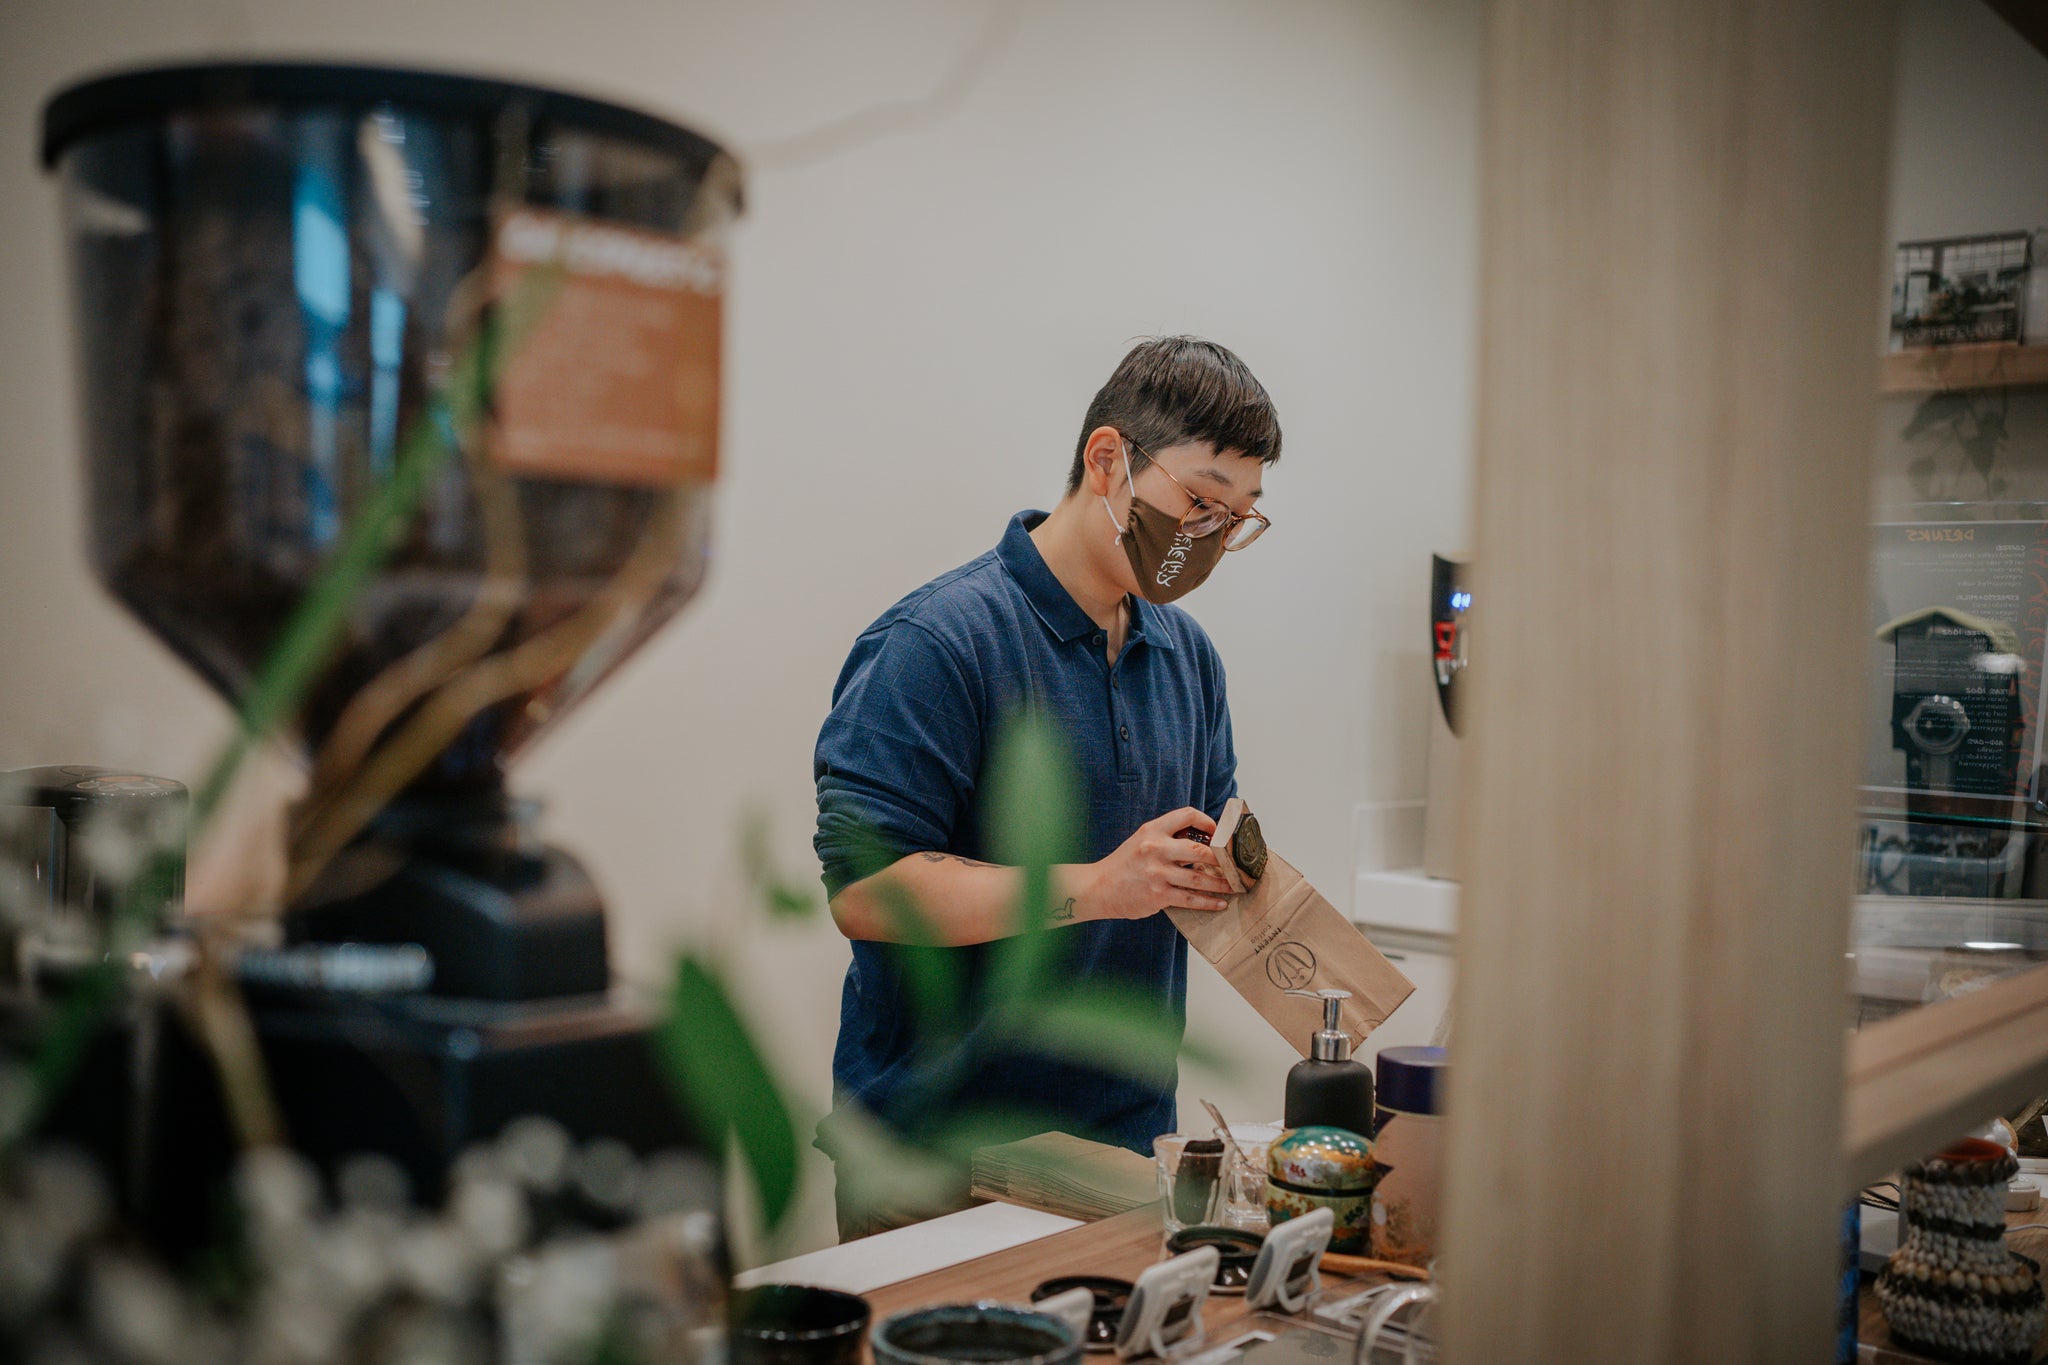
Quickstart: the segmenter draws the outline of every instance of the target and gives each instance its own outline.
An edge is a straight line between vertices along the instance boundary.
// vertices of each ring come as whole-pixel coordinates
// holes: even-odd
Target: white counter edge
[[[1456,882],[1430,877],[1417,867],[1357,873],[1351,919],[1368,930],[1377,927],[1415,933],[1454,937],[1457,931],[1460,885]]]

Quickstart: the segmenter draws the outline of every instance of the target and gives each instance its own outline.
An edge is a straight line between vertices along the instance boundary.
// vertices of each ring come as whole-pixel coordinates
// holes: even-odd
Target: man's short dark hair
[[[1225,347],[1191,335],[1143,340],[1128,353],[1089,405],[1070,473],[1066,492],[1072,493],[1083,483],[1085,447],[1092,432],[1103,426],[1115,427],[1130,441],[1150,451],[1193,442],[1208,442],[1218,453],[1235,450],[1270,465],[1280,457],[1281,431],[1272,399],[1241,359]]]

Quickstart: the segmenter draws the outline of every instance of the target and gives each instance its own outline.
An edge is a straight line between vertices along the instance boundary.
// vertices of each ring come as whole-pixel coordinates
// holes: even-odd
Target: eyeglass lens
[[[1231,525],[1232,515],[1227,507],[1205,499],[1191,509],[1181,522],[1182,533],[1198,539],[1226,528],[1225,547],[1230,550],[1240,549],[1257,539],[1268,526],[1262,517],[1250,516]]]
[[[1239,523],[1228,532],[1225,543],[1227,550],[1241,549],[1256,540],[1267,528],[1267,523],[1260,517],[1249,517]]]

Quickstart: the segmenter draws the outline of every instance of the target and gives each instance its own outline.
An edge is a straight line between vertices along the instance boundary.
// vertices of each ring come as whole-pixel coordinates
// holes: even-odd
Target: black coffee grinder
[[[455,1153],[520,1114],[547,1113],[579,1136],[614,1135],[645,1151],[692,1136],[656,1072],[645,1019],[613,999],[602,900],[576,859],[537,840],[529,808],[506,794],[506,764],[683,608],[704,577],[717,438],[723,233],[741,207],[736,164],[710,141],[665,119],[560,92],[446,74],[328,65],[234,64],[151,69],[90,81],[62,92],[44,110],[42,157],[62,181],[79,359],[93,565],[110,592],[230,701],[244,702],[273,664],[298,609],[365,519],[387,515],[394,484],[417,483],[379,568],[360,586],[296,716],[312,783],[293,820],[282,941],[243,953],[240,970],[278,1106],[294,1145],[321,1161],[369,1149],[396,1156],[430,1196]],[[103,1093],[81,1079],[73,1126],[107,1126]]]

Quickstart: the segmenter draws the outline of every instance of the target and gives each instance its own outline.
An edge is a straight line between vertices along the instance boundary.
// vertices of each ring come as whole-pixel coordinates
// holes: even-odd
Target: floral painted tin
[[[1305,1126],[1289,1131],[1269,1147],[1267,1210],[1274,1225],[1321,1208],[1331,1209],[1335,1222],[1329,1250],[1348,1254],[1367,1254],[1373,1190],[1389,1169],[1375,1161],[1371,1141],[1355,1132],[1330,1126]]]

